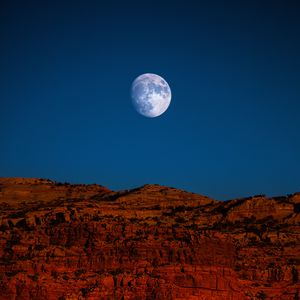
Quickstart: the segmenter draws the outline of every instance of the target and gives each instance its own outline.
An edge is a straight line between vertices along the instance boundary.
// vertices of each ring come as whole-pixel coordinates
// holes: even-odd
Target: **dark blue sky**
[[[208,195],[219,200],[262,193],[272,196],[300,191],[300,1],[152,1],[19,1],[1,1],[0,8],[0,103],[0,177],[41,177],[76,183],[98,183],[115,190],[134,187],[147,183],[158,183]],[[135,77],[146,72],[159,74],[167,80],[172,90],[172,102],[167,112],[158,118],[150,119],[138,115],[131,105],[130,86]]]

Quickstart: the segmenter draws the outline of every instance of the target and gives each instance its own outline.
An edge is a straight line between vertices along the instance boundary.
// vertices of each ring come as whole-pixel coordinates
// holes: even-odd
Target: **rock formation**
[[[146,185],[138,189],[115,192],[98,185],[78,185],[64,184],[42,179],[0,178],[0,299],[130,299],[209,299],[228,300],[251,299],[300,300],[300,193],[282,197],[268,198],[262,195],[222,202],[176,189],[157,185]]]

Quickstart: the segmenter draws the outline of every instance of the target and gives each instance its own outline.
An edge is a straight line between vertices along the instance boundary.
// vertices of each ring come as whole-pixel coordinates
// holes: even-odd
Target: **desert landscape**
[[[271,198],[261,195],[227,201],[220,201],[174,188],[157,185],[145,185],[135,189],[115,192],[96,184],[91,185],[60,183],[45,179],[0,178],[0,299],[179,299],[209,299],[228,300],[249,299],[298,300],[300,295],[300,193]]]

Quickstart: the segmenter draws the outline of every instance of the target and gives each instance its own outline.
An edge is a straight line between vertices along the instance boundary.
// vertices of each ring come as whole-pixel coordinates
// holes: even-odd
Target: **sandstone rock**
[[[79,185],[63,184],[44,179],[0,178],[0,299],[189,299],[272,299],[293,300],[299,298],[300,282],[300,227],[299,193],[283,197],[270,198],[259,196],[222,202],[184,191],[157,185],[148,185],[132,190],[113,192],[99,185]]]

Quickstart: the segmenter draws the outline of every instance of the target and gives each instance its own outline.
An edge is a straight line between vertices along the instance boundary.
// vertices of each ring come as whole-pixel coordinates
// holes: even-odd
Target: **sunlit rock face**
[[[50,180],[13,178],[0,180],[0,299],[219,299],[288,299],[293,300],[299,297],[300,284],[299,277],[300,265],[299,194],[269,199],[261,195],[244,199],[221,202],[199,195],[159,185],[147,185],[133,190],[114,192],[98,185],[75,185],[56,183]]]

